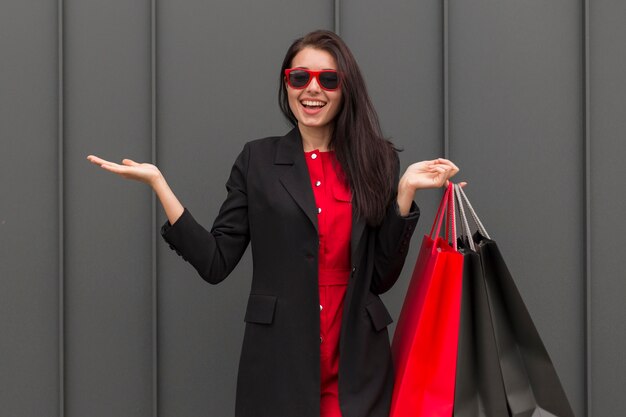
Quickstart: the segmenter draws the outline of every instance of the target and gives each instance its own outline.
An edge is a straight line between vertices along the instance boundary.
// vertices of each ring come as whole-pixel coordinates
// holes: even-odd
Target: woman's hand
[[[403,187],[414,191],[418,189],[437,188],[447,185],[450,178],[459,172],[459,168],[453,163],[446,159],[440,158],[435,160],[418,162],[409,166],[400,180],[399,188]]]
[[[117,174],[126,179],[131,179],[143,182],[151,186],[161,202],[169,221],[172,225],[179,219],[185,209],[172,191],[162,175],[159,169],[154,165],[146,163],[138,163],[129,159],[124,159],[121,165],[100,158],[90,154],[87,158],[90,162],[106,170]]]
[[[157,167],[151,164],[145,163],[138,163],[129,159],[123,159],[121,165],[116,163],[105,160],[93,155],[89,155],[87,158],[90,162],[106,170],[117,174],[124,178],[143,182],[154,188],[157,181],[162,177],[161,173]]]
[[[409,166],[399,181],[397,202],[401,215],[406,216],[408,213],[415,194],[416,190],[420,189],[437,188],[448,185],[449,179],[459,172],[459,168],[453,163],[447,159],[439,158],[435,160],[424,161],[415,163]],[[459,184],[465,186],[465,181]]]

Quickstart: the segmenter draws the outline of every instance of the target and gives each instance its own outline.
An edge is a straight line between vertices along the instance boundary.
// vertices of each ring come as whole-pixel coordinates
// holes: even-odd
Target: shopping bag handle
[[[445,192],[441,201],[432,227],[429,236],[432,239],[440,235],[442,223],[444,218],[446,219],[446,233],[445,237],[448,242],[450,241],[450,231],[452,235],[452,244],[455,251],[457,251],[456,232],[455,210],[454,205],[454,186],[451,181]],[[436,245],[432,247],[434,251]],[[436,234],[432,234],[435,232],[436,230]]]
[[[451,182],[449,182],[448,207],[446,221],[446,232],[445,237],[448,242],[452,241],[455,252],[457,250],[456,231],[455,203],[454,202],[454,184]],[[452,240],[450,235],[450,231],[452,235]]]
[[[450,187],[446,188],[446,189],[438,207],[435,219],[431,228],[429,236],[432,239],[440,234],[442,220],[443,220],[444,216],[447,212],[448,203],[449,199],[449,195]],[[436,234],[432,234],[436,231]]]
[[[491,239],[483,224],[478,217],[474,209],[466,195],[462,187],[456,184],[454,189],[459,209],[461,220],[465,234],[467,235],[470,246],[474,251],[475,249],[471,233],[464,208],[466,208],[469,212],[480,234],[489,239]]]
[[[461,186],[455,183],[454,188],[454,193],[461,221],[462,229],[461,236],[465,236],[472,251],[476,251],[475,245],[472,238],[471,233],[465,212],[462,199],[460,192]]]
[[[447,203],[448,197],[448,190],[447,188],[440,202],[440,203],[436,213],[436,216],[433,222],[429,236],[432,240],[433,236],[433,233],[435,229],[436,226],[437,228],[437,234],[439,234],[440,228],[440,220],[442,212],[442,210]]]

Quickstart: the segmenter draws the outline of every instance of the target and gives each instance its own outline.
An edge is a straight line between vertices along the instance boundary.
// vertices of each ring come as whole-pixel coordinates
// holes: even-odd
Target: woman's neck
[[[302,140],[304,152],[316,150],[323,152],[330,150],[329,146],[331,138],[332,130],[331,126],[317,127],[311,127],[300,125],[298,125]]]

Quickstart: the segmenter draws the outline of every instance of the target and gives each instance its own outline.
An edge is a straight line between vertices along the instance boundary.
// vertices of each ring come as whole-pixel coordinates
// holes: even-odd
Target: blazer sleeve
[[[381,294],[389,290],[396,282],[403,268],[408,251],[411,238],[420,215],[419,207],[413,201],[409,213],[406,217],[400,215],[395,195],[387,210],[386,216],[378,227],[376,233],[376,238],[374,262],[374,272],[370,289],[375,294]],[[399,161],[395,181],[396,185],[399,180]]]
[[[217,284],[227,277],[240,260],[250,240],[248,216],[247,183],[247,175],[249,160],[249,147],[247,143],[234,163],[228,180],[226,184],[227,196],[215,220],[210,232],[198,223],[186,208],[181,216],[173,225],[167,222],[161,227],[161,235],[171,248],[193,266],[204,280],[212,284]]]

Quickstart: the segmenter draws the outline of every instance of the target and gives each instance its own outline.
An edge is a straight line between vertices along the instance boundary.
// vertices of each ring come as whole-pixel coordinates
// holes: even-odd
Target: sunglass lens
[[[338,88],[339,82],[339,78],[337,72],[326,71],[319,74],[319,79],[321,86],[326,89],[330,89],[332,90]]]
[[[309,81],[310,77],[309,73],[305,71],[301,71],[291,71],[289,75],[289,83],[292,87],[297,88],[301,88],[307,85]]]

